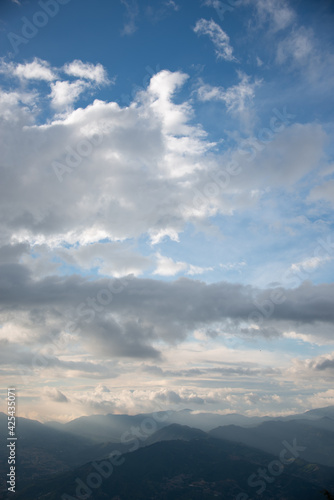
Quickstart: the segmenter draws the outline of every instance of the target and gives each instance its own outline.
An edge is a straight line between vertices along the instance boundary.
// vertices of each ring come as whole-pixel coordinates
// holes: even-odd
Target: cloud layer
[[[69,418],[94,412],[125,412],[152,411],[165,408],[281,414],[333,403],[333,279],[334,241],[331,232],[333,216],[332,86],[334,74],[329,11],[300,7],[285,0],[239,0],[226,3],[210,0],[193,3],[159,0],[152,2],[102,2],[94,10],[83,0],[79,13],[72,2],[28,43],[21,43],[12,59],[1,58],[0,119],[1,173],[0,196],[0,363],[6,386],[24,386],[22,409],[28,417]],[[33,21],[37,19],[29,3],[16,2],[10,7]],[[10,44],[6,29],[18,33],[22,26],[8,21],[0,35]],[[54,52],[54,41],[60,31],[65,52]],[[78,29],[84,19],[88,32]],[[97,22],[102,29],[92,37]],[[72,25],[77,36],[63,27]]]

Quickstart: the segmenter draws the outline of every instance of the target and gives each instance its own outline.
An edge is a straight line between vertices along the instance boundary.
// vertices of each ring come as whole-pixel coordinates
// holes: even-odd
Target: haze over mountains
[[[45,423],[18,417],[17,429],[18,445],[18,500],[59,499],[67,491],[70,496],[64,498],[75,498],[76,479],[89,475],[93,463],[100,463],[115,453],[124,460],[94,493],[93,499],[188,498],[234,498],[243,492],[254,495],[254,486],[248,484],[249,476],[257,471],[259,465],[264,466],[278,459],[285,445],[293,462],[284,465],[269,495],[261,498],[286,499],[323,498],[319,492],[323,489],[334,490],[334,406],[283,417],[248,417],[236,414],[221,415],[206,413],[195,413],[190,410],[174,411],[134,415],[94,415],[76,419],[64,424],[49,422]],[[0,412],[0,437],[5,440],[7,429],[7,416]],[[6,462],[6,453],[2,447],[0,458],[1,478],[5,478]],[[6,487],[3,480],[0,488],[4,491]]]

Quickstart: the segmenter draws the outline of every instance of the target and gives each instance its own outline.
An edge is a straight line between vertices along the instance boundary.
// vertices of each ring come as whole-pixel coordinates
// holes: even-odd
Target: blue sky
[[[278,414],[334,404],[333,277],[334,242],[333,229],[334,164],[333,159],[333,5],[331,1],[245,0],[119,0],[90,2],[86,0],[4,0],[0,8],[0,116],[2,161],[0,262],[3,276],[0,336],[4,383],[22,387],[22,410],[30,417],[64,419],[96,412],[138,412],[169,406],[209,411]],[[48,410],[34,410],[39,402],[48,401]]]

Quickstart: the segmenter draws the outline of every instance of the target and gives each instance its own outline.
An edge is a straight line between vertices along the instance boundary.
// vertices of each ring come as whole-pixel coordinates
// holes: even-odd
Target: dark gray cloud
[[[52,352],[52,345],[51,348],[51,352],[46,352],[36,349],[32,350],[27,347],[23,347],[15,343],[2,339],[0,342],[0,365],[12,365],[11,368],[15,370],[18,366],[22,368],[22,373],[27,373],[32,370],[38,370],[48,368],[52,368],[59,369],[62,373],[67,370],[90,374],[97,377],[115,377],[116,375],[114,371],[101,363],[95,363],[88,361],[78,361],[62,360],[54,354]]]
[[[170,282],[129,277],[124,277],[124,286],[122,280],[88,279],[77,275],[67,276],[51,276],[38,280],[34,280],[28,268],[19,264],[11,264],[0,267],[0,292],[4,309],[10,310],[17,308],[25,310],[34,307],[54,307],[63,312],[71,312],[73,318],[77,317],[81,323],[88,323],[92,317],[102,316],[108,313],[126,313],[128,318],[141,318],[143,331],[146,318],[156,323],[155,335],[146,328],[148,337],[156,335],[172,339],[179,336],[177,329],[181,324],[186,330],[198,325],[230,319],[241,322],[258,322],[254,312],[269,320],[282,320],[303,323],[312,323],[319,321],[330,323],[334,322],[334,284],[312,285],[309,281],[294,289],[284,289],[280,288],[263,290],[248,286],[224,282],[209,284],[196,280],[183,278]],[[268,336],[277,334],[277,330],[271,330],[268,324],[259,332]],[[279,297],[281,303],[274,304],[273,296]],[[103,294],[102,290],[111,292]],[[103,305],[103,301],[111,303]]]
[[[0,248],[0,262],[1,264],[8,263],[14,263],[19,261],[20,257],[24,254],[29,254],[30,250],[30,245],[26,243],[20,243],[18,244],[8,244],[1,247]]]
[[[65,394],[63,393],[59,390],[55,388],[50,388],[46,390],[46,394],[48,398],[55,402],[66,403],[70,402],[69,401]]]
[[[47,327],[48,319],[54,319],[53,332],[66,328],[67,322],[72,321],[71,330],[81,334],[84,340],[91,343],[94,349],[109,355],[136,357],[160,357],[154,344],[157,340],[172,344],[182,341],[197,328],[217,328],[217,323],[221,333],[229,333],[251,338],[262,336],[269,338],[279,336],[284,330],[294,329],[307,325],[307,334],[321,335],[323,324],[325,335],[329,335],[331,330],[325,326],[334,323],[334,284],[313,285],[307,282],[294,289],[273,289],[261,290],[253,287],[223,282],[208,284],[200,281],[184,278],[171,282],[129,277],[123,280],[115,280],[84,278],[77,275],[67,276],[50,276],[38,280],[34,279],[28,268],[20,264],[0,265],[0,294],[2,305],[2,312],[8,319],[20,310],[29,315],[31,325]],[[49,330],[38,334],[47,341]]]
[[[204,405],[204,404],[209,402],[209,401],[194,394],[187,396],[181,396],[174,391],[170,390],[172,391],[168,391],[161,393],[156,394],[154,399],[167,403],[176,404],[191,404],[189,403],[200,405]]]
[[[158,377],[179,378],[187,378],[208,377],[233,376],[237,375],[244,376],[252,376],[256,377],[261,376],[276,375],[280,373],[279,371],[271,368],[247,367],[234,364],[234,366],[229,366],[210,368],[196,369],[198,368],[181,370],[164,370],[158,366],[151,365],[143,366],[142,368],[144,372],[150,373]]]
[[[330,370],[334,370],[334,359],[327,359],[320,362],[317,362],[314,366],[315,369],[320,371],[329,369]]]
[[[106,319],[102,319],[98,318],[92,325],[82,326],[81,331],[88,341],[89,349],[101,358],[108,357],[149,358],[160,358],[160,352],[149,344],[149,341],[156,337],[151,334],[153,330],[153,326],[149,325],[145,328],[137,322],[133,320],[128,322],[126,318],[121,321],[115,321],[111,316]]]

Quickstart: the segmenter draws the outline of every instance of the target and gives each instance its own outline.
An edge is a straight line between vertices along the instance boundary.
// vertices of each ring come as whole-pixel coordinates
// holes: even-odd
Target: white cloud
[[[317,335],[314,331],[313,333],[306,328],[302,328],[301,331],[287,331],[283,332],[283,337],[289,339],[298,340],[300,344],[302,343],[307,343],[319,346],[323,346],[332,345],[332,341],[327,335],[323,336]],[[305,365],[305,361],[297,362],[297,364],[300,363],[299,366]],[[291,369],[294,370],[294,368]]]
[[[311,396],[307,397],[307,401],[311,408],[321,408],[329,406],[334,405],[334,389],[329,389],[324,391],[316,393]]]
[[[187,275],[193,276],[194,275],[199,275],[209,271],[213,271],[213,268],[211,267],[205,267],[195,266],[190,264],[187,272]]]
[[[78,80],[72,83],[65,81],[57,81],[51,84],[51,92],[50,96],[52,105],[55,108],[59,110],[66,110],[72,107],[74,103],[87,88],[87,84],[82,80]]]
[[[194,32],[200,35],[208,35],[214,45],[217,57],[223,59],[227,61],[237,61],[233,55],[233,49],[230,44],[230,40],[228,35],[224,32],[220,26],[211,19],[210,21],[202,18],[203,19],[198,20],[194,28]]]
[[[7,63],[3,60],[0,65],[0,73],[2,73],[8,78],[16,77],[21,80],[30,81],[38,80],[45,81],[50,83],[51,92],[49,96],[53,107],[61,111],[69,110],[85,89],[92,87],[95,84],[105,84],[109,83],[106,72],[101,64],[96,64],[84,63],[80,60],[76,60],[71,63],[66,64],[63,68],[51,68],[49,62],[36,58],[32,62],[23,64]],[[75,81],[59,80],[58,74],[62,71],[73,77],[79,78]],[[25,93],[20,92],[21,97],[22,95],[34,97],[35,103],[37,105],[39,95],[36,89]]]
[[[256,87],[260,85],[261,81],[257,80],[250,84],[250,77],[244,73],[238,72],[240,83],[225,89],[222,87],[216,87],[209,85],[201,85],[197,91],[199,99],[203,101],[208,101],[213,100],[225,102],[228,112],[237,113],[243,115],[254,98]]]
[[[201,182],[198,178],[205,169],[205,154],[213,145],[206,140],[206,134],[199,125],[189,124],[194,115],[190,103],[186,101],[179,104],[173,102],[173,95],[187,79],[187,75],[177,72],[162,71],[153,77],[147,90],[141,92],[131,106],[122,109],[117,103],[96,101],[84,109],[70,110],[71,106],[88,84],[80,80],[73,82],[53,82],[51,96],[56,111],[67,111],[67,116],[51,120],[46,124],[23,127],[33,120],[33,115],[24,109],[19,95],[1,93],[0,98],[4,113],[10,123],[10,129],[5,125],[1,133],[9,138],[2,150],[2,165],[8,175],[3,178],[1,203],[12,205],[9,195],[10,185],[14,180],[20,202],[16,204],[10,220],[16,221],[13,238],[52,245],[65,241],[72,244],[78,241],[82,243],[95,242],[107,237],[115,241],[147,234],[156,242],[167,235],[175,240],[179,232],[183,230],[185,213],[179,208],[182,203],[191,204],[193,182]],[[53,168],[54,162],[65,167],[63,182],[59,184]],[[29,190],[23,180],[27,176],[32,182]],[[24,113],[23,125],[17,118]],[[89,150],[81,147],[89,141]],[[189,175],[191,182],[182,182]],[[15,165],[9,170],[5,165]]]
[[[65,117],[51,120],[46,124],[33,124],[34,116],[20,94],[0,92],[0,107],[7,122],[1,129],[3,143],[2,154],[3,179],[0,198],[1,210],[12,215],[2,222],[2,237],[18,241],[59,246],[62,242],[88,244],[107,238],[114,242],[146,235],[155,245],[167,237],[176,242],[188,222],[202,228],[209,215],[232,214],[235,209],[245,209],[256,205],[268,186],[281,187],[291,186],[318,165],[323,153],[325,135],[320,125],[292,124],[273,136],[271,141],[263,143],[254,156],[252,147],[240,142],[240,148],[217,155],[211,152],[214,145],[207,140],[205,132],[194,120],[194,111],[190,100],[174,103],[174,95],[187,81],[188,76],[179,72],[161,71],[152,78],[147,90],[139,93],[132,105],[123,108],[114,102],[95,101],[84,109],[68,110]],[[80,80],[71,84],[67,82],[53,82],[53,104],[59,106],[56,111],[67,109],[86,87],[87,83]],[[235,162],[241,175],[231,175],[228,185],[222,177],[222,166]],[[62,183],[58,182],[53,167],[55,161],[66,167]],[[225,98],[232,107],[237,105],[239,93],[227,89]],[[9,192],[17,191],[17,200],[14,207]],[[114,255],[109,262],[108,272],[112,272]],[[139,274],[141,265],[136,264],[132,271]],[[29,179],[29,190],[24,179]],[[88,142],[89,149],[81,147]],[[96,141],[97,133],[101,140]]]
[[[95,243],[67,249],[63,248],[55,250],[55,255],[60,258],[68,264],[74,266],[87,270],[91,270],[96,267],[100,274],[117,277],[132,274],[137,276],[143,273],[143,271],[153,264],[150,258],[144,257],[133,250],[129,244],[116,242],[110,243],[106,242],[104,243]]]
[[[187,74],[180,72],[172,72],[165,70],[163,70],[158,73],[152,77],[148,89],[148,93],[162,101],[169,101],[175,92],[181,87],[182,87],[189,77]]]
[[[158,252],[156,255],[157,262],[157,266],[153,274],[163,276],[174,276],[182,272],[190,276],[200,275],[207,271],[211,271],[214,269],[211,267],[203,267],[197,266],[184,262],[179,261],[175,261],[171,258],[162,255]]]
[[[185,262],[175,261],[171,258],[163,256],[158,252],[156,256],[157,258],[157,267],[153,274],[163,276],[174,276],[179,273],[186,270],[188,266]]]
[[[95,65],[90,63],[85,63],[80,60],[74,60],[74,61],[65,65],[63,69],[66,74],[83,79],[93,81],[97,84],[104,84],[108,83],[108,78],[107,73],[104,67],[100,64]]]
[[[162,241],[167,237],[172,241],[179,242],[179,237],[178,232],[170,228],[165,228],[167,229],[151,230],[149,231],[151,243],[152,245],[156,245]]]
[[[333,257],[332,257],[328,255],[327,256],[319,257],[315,257],[307,258],[302,261],[295,263],[293,263],[290,267],[290,271],[291,271],[296,274],[305,271],[310,273],[314,272],[317,268],[329,261],[333,260]]]
[[[58,75],[61,71],[70,76],[75,77],[81,80],[87,80],[96,84],[108,84],[109,82],[107,73],[102,64],[85,63],[79,59],[66,64],[61,68],[52,68],[48,62],[35,57],[32,62],[18,63],[7,63],[3,60],[0,66],[0,73],[6,74],[6,76],[15,76],[21,79],[30,80],[41,80],[51,82],[58,79]]]
[[[22,78],[39,80],[52,81],[56,79],[56,74],[52,70],[47,62],[36,59],[31,63],[21,64],[17,65],[14,72],[18,77]]]
[[[36,94],[33,92],[24,92],[18,91],[8,92],[0,90],[0,111],[2,119],[10,126],[10,130],[4,125],[2,129],[2,138],[6,137],[9,131],[15,127],[19,130],[25,125],[33,125],[34,115],[31,111],[35,106]]]
[[[0,72],[7,74],[9,76],[15,76],[21,79],[34,80],[52,81],[56,79],[56,74],[52,68],[51,68],[49,63],[41,59],[35,58],[31,63],[17,64],[1,62]]]
[[[323,377],[324,375],[328,377],[334,377],[334,352],[323,355],[320,355],[312,358],[304,359],[292,359],[293,363],[291,369],[292,372],[299,372],[302,374],[300,375],[316,377],[315,376]],[[299,335],[300,339],[303,337]],[[297,334],[295,338],[298,338]]]

